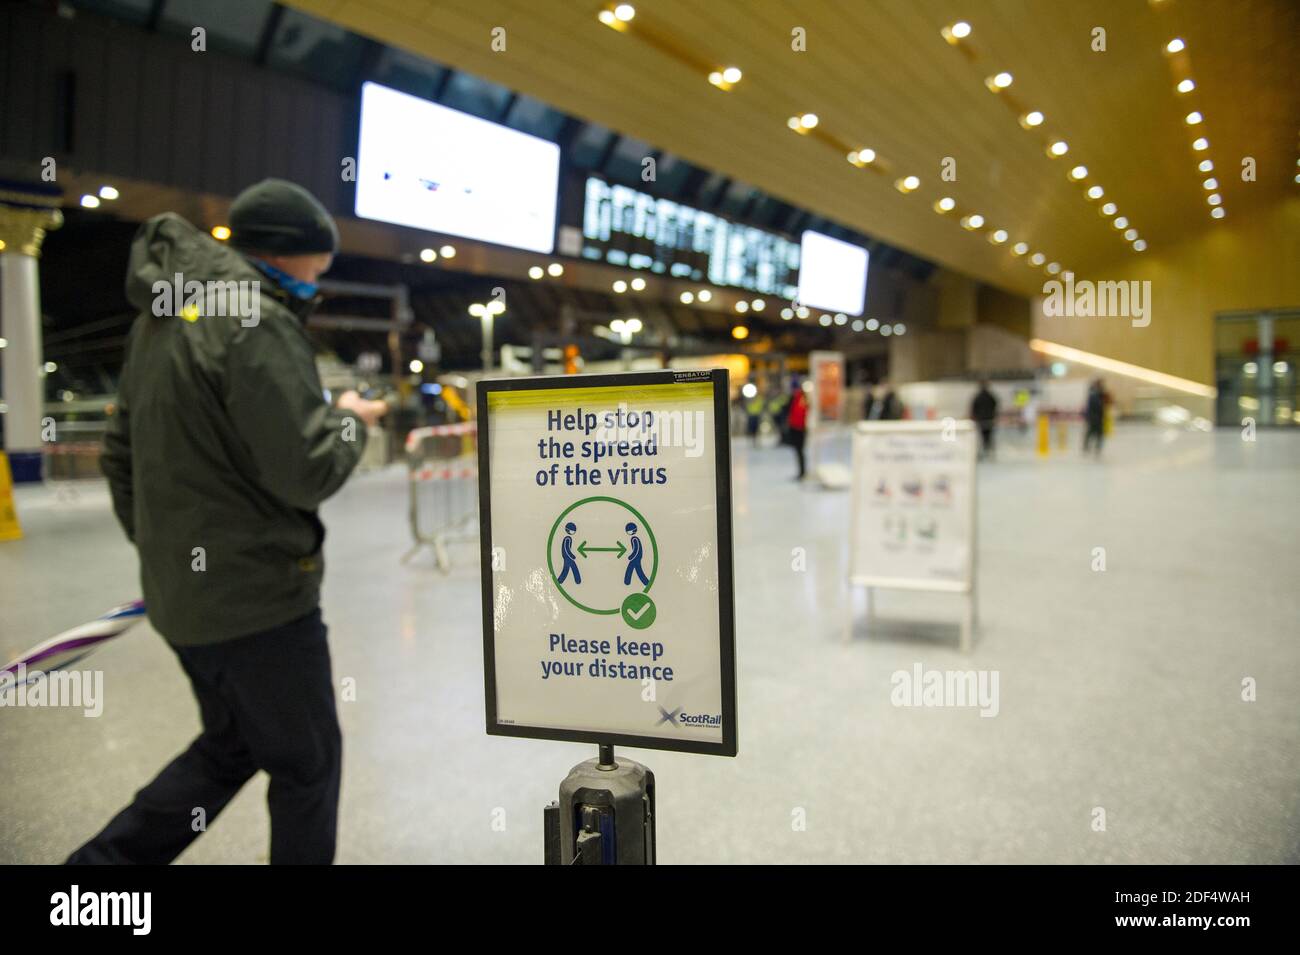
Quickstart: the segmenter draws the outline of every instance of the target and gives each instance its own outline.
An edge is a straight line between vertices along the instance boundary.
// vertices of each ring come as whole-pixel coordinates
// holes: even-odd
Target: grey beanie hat
[[[245,251],[256,251],[289,255],[337,251],[339,239],[336,225],[327,210],[309,191],[294,183],[279,179],[269,178],[247,188],[236,197],[230,208],[231,245]]]

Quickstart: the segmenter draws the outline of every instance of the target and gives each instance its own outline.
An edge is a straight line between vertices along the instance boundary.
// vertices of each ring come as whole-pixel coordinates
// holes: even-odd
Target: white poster
[[[852,449],[852,530],[850,580],[868,586],[934,586],[939,589],[966,590],[971,580],[974,531],[976,436],[970,421],[862,422],[855,427]]]
[[[491,576],[485,583],[491,608],[488,680],[489,732],[595,739],[601,734],[648,739],[643,745],[722,752],[725,720],[734,706],[734,658],[731,624],[729,473],[720,473],[714,393],[726,389],[726,372],[693,371],[486,382],[479,402],[487,417],[487,521]],[[726,540],[719,540],[720,509],[725,506]],[[521,732],[525,727],[558,733]]]

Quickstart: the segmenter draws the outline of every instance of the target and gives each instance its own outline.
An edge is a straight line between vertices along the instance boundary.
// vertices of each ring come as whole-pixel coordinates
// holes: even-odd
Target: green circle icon
[[[634,593],[628,595],[624,600],[621,607],[622,620],[630,627],[637,629],[646,629],[653,624],[657,614],[657,608],[649,596],[644,593]]]
[[[557,531],[571,512],[585,504],[600,502],[612,504],[622,508],[632,515],[644,530],[649,541],[652,559],[652,564],[647,582],[634,596],[643,596],[653,585],[658,570],[658,552],[656,539],[652,529],[642,514],[628,503],[615,497],[598,495],[580,499],[563,510],[554,522],[547,540],[547,567],[555,587],[571,604],[588,613],[603,615],[612,615],[624,612],[624,619],[628,620],[624,609],[628,603],[625,598],[622,605],[606,609],[588,606],[576,599],[566,588],[557,575],[553,558],[554,543]],[[653,621],[654,611],[652,603],[651,608],[638,617]],[[604,547],[589,547],[589,552],[601,552],[611,549]],[[649,623],[636,624],[629,620],[629,625],[639,628],[649,627]]]

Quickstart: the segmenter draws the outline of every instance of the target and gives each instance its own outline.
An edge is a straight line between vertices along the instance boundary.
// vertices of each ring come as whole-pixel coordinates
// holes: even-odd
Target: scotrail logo
[[[692,714],[684,712],[683,707],[678,707],[669,712],[661,704],[658,708],[661,715],[656,725],[667,723],[680,727],[703,728],[721,727],[722,714],[713,715],[705,714]]]
[[[1095,282],[1088,280],[1075,281],[1072,273],[1065,273],[1064,282],[1053,280],[1044,284],[1043,293],[1046,297],[1042,308],[1046,317],[1119,317],[1130,318],[1132,327],[1146,327],[1151,322],[1151,284],[1150,280],[1112,281]]]

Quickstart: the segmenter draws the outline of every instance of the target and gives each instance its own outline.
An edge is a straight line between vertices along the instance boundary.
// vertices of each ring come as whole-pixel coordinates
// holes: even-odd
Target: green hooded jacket
[[[327,405],[302,320],[310,306],[289,296],[236,250],[219,243],[171,212],[143,223],[133,243],[127,275],[127,298],[141,311],[130,332],[116,407],[109,417],[101,461],[118,519],[138,550],[144,599],[152,625],[174,646],[217,643],[266,630],[310,613],[319,603],[324,530],[315,510],[344,483],[364,451],[365,423]],[[189,282],[203,283],[204,295],[183,288]]]

